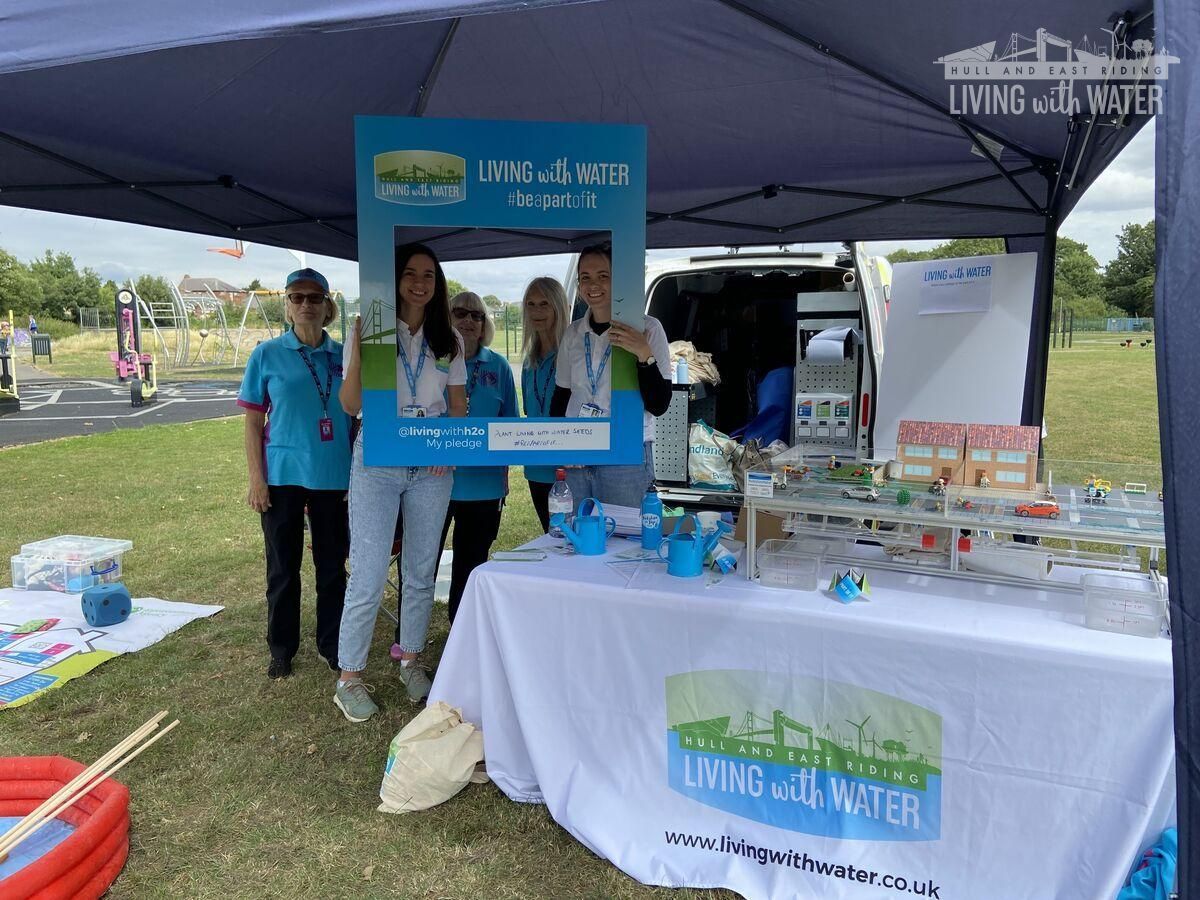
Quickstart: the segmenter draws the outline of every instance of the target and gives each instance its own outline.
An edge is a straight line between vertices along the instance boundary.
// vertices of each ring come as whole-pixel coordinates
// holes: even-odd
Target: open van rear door
[[[860,458],[875,455],[873,432],[874,428],[876,399],[884,351],[884,329],[887,313],[887,302],[891,284],[884,284],[884,273],[875,259],[867,254],[866,247],[861,241],[849,245],[853,261],[856,287],[859,293],[862,307],[864,354],[858,413],[858,442]]]

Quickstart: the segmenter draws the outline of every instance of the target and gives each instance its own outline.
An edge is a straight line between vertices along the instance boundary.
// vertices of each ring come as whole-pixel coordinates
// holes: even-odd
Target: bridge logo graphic
[[[940,838],[942,719],[937,713],[895,697],[853,685],[816,678],[740,670],[706,670],[673,675],[666,678],[668,786],[693,800],[758,822],[806,834],[875,841],[926,841]]]
[[[374,188],[377,199],[399,204],[425,206],[459,203],[466,199],[466,160],[461,156],[430,150],[400,150],[379,154],[374,157]]]

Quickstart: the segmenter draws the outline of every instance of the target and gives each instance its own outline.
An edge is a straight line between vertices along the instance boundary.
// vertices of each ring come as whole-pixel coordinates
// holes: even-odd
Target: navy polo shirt
[[[289,330],[281,336],[259,344],[250,355],[239,392],[238,405],[267,413],[267,424],[264,439],[266,478],[269,485],[294,485],[316,490],[348,490],[352,449],[349,436],[349,417],[343,412],[338,395],[342,382],[342,346],[326,333],[317,348],[307,347]],[[333,440],[321,441],[320,421],[327,413],[333,424]],[[328,383],[330,392],[327,405],[323,407],[321,396]],[[305,363],[305,357],[310,361],[312,370]]]
[[[469,407],[468,416],[474,418],[519,417],[516,388],[511,366],[506,358],[482,346],[476,355],[466,361],[466,385]],[[459,465],[455,470],[451,499],[464,501],[501,499],[507,495],[507,466],[468,467]]]

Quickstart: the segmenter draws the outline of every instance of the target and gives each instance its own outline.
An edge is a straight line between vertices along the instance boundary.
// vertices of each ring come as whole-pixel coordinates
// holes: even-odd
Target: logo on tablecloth
[[[936,713],[898,698],[853,685],[809,677],[739,670],[707,670],[668,676],[666,683],[669,787],[693,800],[758,822],[801,833],[860,840],[891,841],[937,840],[940,836],[942,718]]]

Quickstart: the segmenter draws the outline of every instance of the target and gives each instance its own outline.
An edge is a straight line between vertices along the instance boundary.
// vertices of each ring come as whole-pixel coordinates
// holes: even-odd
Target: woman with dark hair
[[[611,272],[611,247],[604,243],[583,248],[578,261],[578,291],[588,308],[586,315],[569,325],[559,345],[556,373],[556,387],[551,406],[551,416],[608,417],[611,413],[611,349],[615,346],[636,356],[638,387],[644,406],[642,463],[631,465],[593,465],[567,469],[567,480],[576,503],[591,496],[605,503],[638,508],[648,486],[653,482],[652,448],[654,437],[654,417],[665,413],[671,400],[669,345],[661,322],[647,314],[642,330],[612,321]]]
[[[400,626],[400,675],[410,699],[418,703],[428,695],[429,675],[415,663],[425,644],[433,600],[442,529],[454,480],[447,467],[366,467],[363,463],[361,433],[354,446],[350,485],[350,577],[347,587],[338,656],[341,669],[333,700],[349,721],[363,722],[379,711],[363,678],[380,599],[384,588],[398,512],[403,514],[404,536],[401,560],[403,603]],[[467,415],[465,356],[461,340],[451,324],[446,278],[432,249],[415,243],[396,249],[397,401],[401,418]],[[362,410],[361,325],[357,320],[347,348],[341,403],[349,414],[358,414]]]
[[[346,498],[350,469],[349,419],[337,399],[342,377],[342,348],[324,329],[337,315],[325,276],[309,267],[291,273],[286,279],[284,317],[290,328],[281,335],[256,346],[248,359],[237,401],[245,411],[245,445],[248,468],[247,504],[260,515],[265,544],[268,665],[267,676],[274,679],[290,676],[301,637],[301,565],[304,553],[304,523],[307,510],[316,580],[317,652],[335,668],[346,583],[347,523]]]

